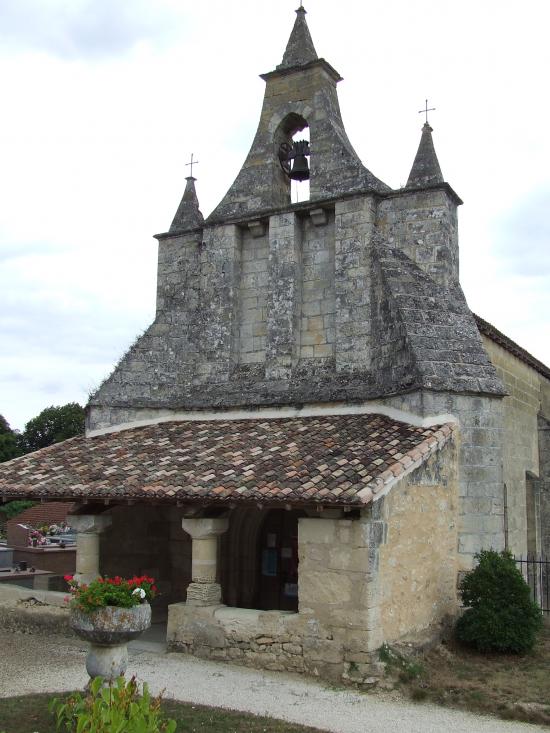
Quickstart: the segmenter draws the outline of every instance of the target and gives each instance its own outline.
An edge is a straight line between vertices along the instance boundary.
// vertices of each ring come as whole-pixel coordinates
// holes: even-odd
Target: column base
[[[187,605],[203,606],[220,605],[221,603],[221,586],[217,583],[201,583],[191,582],[187,589]]]

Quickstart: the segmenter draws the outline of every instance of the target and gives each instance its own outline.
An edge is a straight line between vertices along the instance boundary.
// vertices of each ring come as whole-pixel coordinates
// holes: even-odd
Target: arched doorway
[[[232,510],[228,532],[221,537],[219,563],[223,602],[229,606],[267,610],[298,610],[298,519],[307,514],[302,511],[279,509],[266,510],[249,507]]]
[[[299,516],[305,516],[304,512],[288,511],[281,509],[274,509],[269,512],[264,520],[260,534],[259,543],[259,557],[260,561],[256,607],[265,610],[281,610],[298,611],[298,522]]]

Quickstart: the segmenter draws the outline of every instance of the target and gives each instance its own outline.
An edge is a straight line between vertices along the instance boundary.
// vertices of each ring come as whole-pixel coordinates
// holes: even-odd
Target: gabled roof
[[[546,378],[550,380],[550,368],[527,351],[491,324],[476,314],[473,315],[480,333],[487,337],[512,354]]]
[[[296,418],[165,422],[118,431],[91,438],[79,436],[0,465],[0,493],[4,498],[19,497],[121,502],[136,500],[174,503],[181,502],[222,503],[245,502],[362,506],[418,466],[449,440],[455,427],[451,424],[428,427],[418,427],[375,414],[349,414]]]

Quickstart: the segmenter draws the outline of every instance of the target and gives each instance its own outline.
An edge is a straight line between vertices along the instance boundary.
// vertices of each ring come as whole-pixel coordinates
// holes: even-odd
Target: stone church
[[[267,85],[258,128],[243,167],[217,208],[204,220],[191,176],[168,232],[156,236],[159,244],[156,318],[89,401],[86,434],[0,466],[0,493],[4,499],[26,497],[77,502],[71,525],[78,531],[77,571],[82,580],[101,574],[149,573],[158,578],[170,647],[210,658],[361,682],[372,673],[372,654],[385,642],[433,637],[458,611],[457,578],[482,548],[509,549],[516,553],[550,552],[550,369],[469,310],[459,282],[457,207],[463,202],[442,175],[428,122],[424,126],[406,186],[394,191],[362,164],[346,134],[337,97],[338,71],[316,53],[301,6],[280,65],[261,76]],[[309,199],[292,204],[291,181],[309,182]]]

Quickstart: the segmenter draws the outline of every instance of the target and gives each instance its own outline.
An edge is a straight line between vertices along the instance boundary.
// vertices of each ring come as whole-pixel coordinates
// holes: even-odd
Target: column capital
[[[68,520],[71,528],[75,529],[77,533],[98,534],[108,528],[112,523],[112,516],[108,514],[87,515],[81,514],[83,515],[69,515]]]
[[[230,521],[226,518],[182,518],[182,528],[191,536],[193,540],[203,540],[217,537],[227,531]]]

